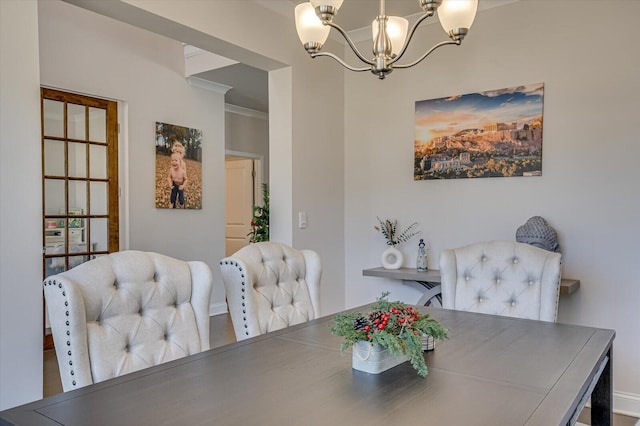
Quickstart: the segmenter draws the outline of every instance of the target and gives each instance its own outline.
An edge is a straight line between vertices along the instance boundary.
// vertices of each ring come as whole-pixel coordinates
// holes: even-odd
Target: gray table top
[[[376,376],[351,369],[351,354],[339,354],[341,338],[329,334],[331,316],[219,348],[1,412],[0,418],[17,424],[40,425],[60,424],[69,425],[213,424],[218,425],[303,425],[354,424],[378,425],[401,424],[473,425],[553,425],[566,423],[575,410],[598,365],[611,347],[615,332],[607,330],[421,307],[450,330],[450,340],[437,343],[435,351],[425,353],[430,375],[421,379],[407,362]]]

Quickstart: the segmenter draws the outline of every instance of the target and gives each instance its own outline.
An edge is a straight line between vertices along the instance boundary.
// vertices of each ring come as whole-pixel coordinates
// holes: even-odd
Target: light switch
[[[302,229],[303,229],[307,228],[307,212],[301,211],[299,213],[299,228]]]

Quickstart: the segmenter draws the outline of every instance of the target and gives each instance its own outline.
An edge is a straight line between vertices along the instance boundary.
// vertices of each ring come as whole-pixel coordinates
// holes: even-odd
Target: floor
[[[210,325],[210,344],[212,348],[222,346],[236,341],[231,320],[228,314],[211,316]],[[44,364],[43,368],[44,378],[44,397],[50,396],[62,392],[62,387],[61,385],[55,350],[48,350],[44,352]],[[614,414],[613,426],[635,426],[640,424],[637,418],[616,414]],[[585,408],[578,419],[579,422],[588,425],[590,424],[590,415],[589,408]]]

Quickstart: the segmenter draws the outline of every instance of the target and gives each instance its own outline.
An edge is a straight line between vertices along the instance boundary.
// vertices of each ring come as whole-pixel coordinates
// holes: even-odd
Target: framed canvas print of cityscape
[[[159,122],[155,122],[155,156],[156,160],[155,197],[155,208],[192,209],[202,209],[202,130],[195,129]]]
[[[451,179],[489,177],[540,176],[542,171],[543,102],[544,83],[514,87],[415,102],[414,180]]]

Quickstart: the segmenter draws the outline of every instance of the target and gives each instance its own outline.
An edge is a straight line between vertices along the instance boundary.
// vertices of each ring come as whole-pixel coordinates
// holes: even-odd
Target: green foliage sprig
[[[263,202],[263,206],[253,206],[253,218],[251,222],[251,231],[248,235],[250,238],[250,242],[254,242],[269,241],[269,189],[267,183],[263,183],[262,186]]]
[[[424,359],[422,345],[422,336],[427,335],[442,341],[448,337],[448,331],[437,321],[424,314],[419,313],[414,307],[398,301],[391,302],[387,300],[389,293],[384,292],[371,307],[371,311],[365,314],[357,312],[341,313],[335,315],[331,333],[345,338],[340,348],[342,352],[351,347],[358,341],[365,341],[388,348],[394,356],[406,356],[420,376],[424,377],[429,373]]]
[[[412,237],[420,233],[422,230],[416,229],[419,223],[415,222],[399,234],[398,233],[398,224],[397,220],[384,219],[384,221],[377,217],[380,226],[374,226],[374,229],[382,233],[386,240],[386,244],[394,247],[407,241]]]

